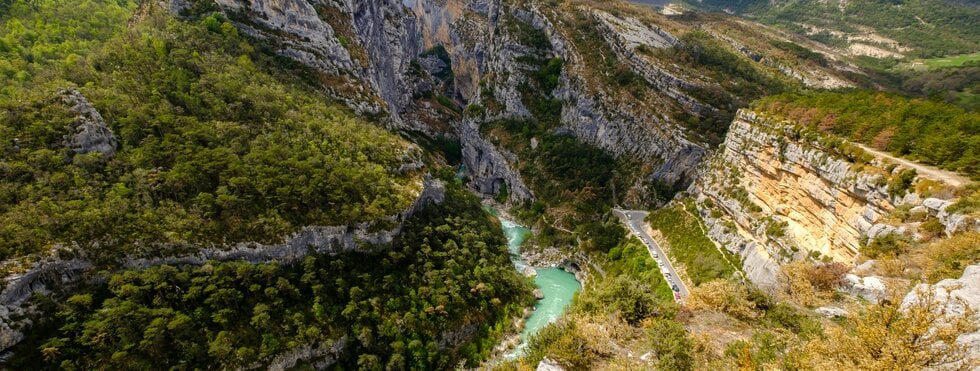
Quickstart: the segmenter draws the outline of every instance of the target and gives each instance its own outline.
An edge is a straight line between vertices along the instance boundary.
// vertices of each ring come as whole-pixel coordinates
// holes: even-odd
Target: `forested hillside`
[[[529,283],[512,269],[499,225],[484,211],[474,195],[456,185],[449,187],[444,204],[430,207],[410,219],[402,236],[386,251],[373,254],[354,253],[337,256],[307,256],[301,263],[286,266],[275,263],[215,262],[200,266],[161,266],[139,271],[126,271],[110,275],[105,283],[61,301],[43,300],[40,305],[57,317],[38,327],[29,341],[20,345],[10,366],[37,369],[89,369],[93,368],[152,369],[191,365],[234,368],[267,365],[277,356],[304,346],[335,348],[330,354],[347,369],[447,369],[462,361],[472,365],[486,357],[509,323],[530,298]]]
[[[805,94],[785,94],[768,97],[753,103],[753,109],[777,115],[783,118],[852,140],[911,159],[967,174],[975,179],[980,178],[980,113],[967,111],[947,103],[918,99],[909,99],[894,95],[867,91],[856,91],[847,93],[826,92]]]
[[[0,165],[0,260],[45,250],[56,244],[102,247],[91,252],[109,256],[139,251],[160,243],[228,243],[242,241],[274,242],[305,225],[336,225],[369,222],[398,213],[409,205],[419,188],[416,174],[395,172],[406,162],[419,161],[409,143],[358,118],[323,97],[318,88],[295,75],[304,71],[268,54],[238,34],[236,27],[216,16],[180,22],[155,11],[126,26],[136,4],[123,1],[59,1],[29,2],[15,1],[4,16],[0,54],[5,84],[0,99],[0,153],[5,154]],[[117,141],[109,152],[74,149],[66,143],[79,119],[75,101],[69,101],[59,89],[76,87],[104,119]]]

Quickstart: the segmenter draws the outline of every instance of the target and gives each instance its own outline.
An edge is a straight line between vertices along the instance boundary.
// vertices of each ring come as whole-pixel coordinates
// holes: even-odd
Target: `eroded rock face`
[[[69,133],[64,139],[64,145],[77,154],[85,154],[93,152],[98,152],[109,157],[114,154],[119,143],[114,134],[101,115],[79,91],[73,88],[58,90],[58,96],[61,102],[69,107],[70,111],[76,114],[76,118],[70,126]]]
[[[506,189],[510,201],[515,202],[533,199],[533,195],[517,172],[511,168],[511,163],[516,162],[516,156],[494,146],[479,134],[478,124],[471,120],[464,120],[459,127],[460,138],[462,145],[463,159],[467,175],[471,177],[470,186],[485,196],[492,196]]]

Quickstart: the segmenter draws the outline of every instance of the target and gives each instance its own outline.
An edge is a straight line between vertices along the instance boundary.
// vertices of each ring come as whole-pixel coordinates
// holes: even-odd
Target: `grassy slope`
[[[729,264],[713,242],[703,233],[703,223],[697,215],[697,211],[691,202],[685,201],[654,211],[648,216],[647,221],[653,229],[660,231],[667,240],[670,257],[684,266],[684,270],[694,286],[718,278],[731,278],[735,273],[737,268]],[[737,262],[740,260],[729,257],[728,261]]]

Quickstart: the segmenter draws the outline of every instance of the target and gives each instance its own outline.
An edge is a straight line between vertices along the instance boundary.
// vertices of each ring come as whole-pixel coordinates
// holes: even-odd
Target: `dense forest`
[[[389,247],[373,254],[349,253],[336,256],[309,256],[295,265],[255,264],[244,262],[214,262],[201,266],[161,266],[138,271],[124,271],[107,276],[104,284],[65,299],[40,297],[35,300],[57,317],[40,325],[18,349],[8,367],[77,369],[108,368],[124,369],[217,367],[234,368],[268,364],[276,356],[306,345],[338,346],[334,356],[346,369],[448,369],[462,362],[472,366],[483,360],[530,298],[530,283],[512,268],[499,223],[483,210],[477,198],[458,185],[449,185],[444,204],[430,206],[409,220],[402,235]]]
[[[753,109],[775,115],[825,132],[830,133],[908,158],[966,174],[975,179],[980,179],[980,113],[966,111],[949,103],[918,99],[909,99],[895,95],[869,91],[854,91],[845,93],[827,92],[800,94],[785,94],[768,97],[753,103]]]
[[[318,88],[295,75],[304,71],[268,54],[238,33],[236,28],[216,14],[189,21],[177,21],[162,14],[143,14],[140,22],[124,23],[136,6],[133,2],[88,0],[78,4],[69,1],[13,2],[7,9],[0,34],[0,76],[5,82],[0,97],[0,154],[0,260],[43,250],[55,244],[102,247],[92,253],[117,254],[131,252],[159,243],[226,243],[240,241],[274,242],[302,226],[351,224],[374,221],[407,208],[419,186],[415,175],[394,173],[412,153],[409,143],[358,118],[326,99]],[[114,156],[97,152],[77,153],[63,143],[77,117],[70,104],[61,103],[58,88],[77,87],[103,117],[119,141]]]

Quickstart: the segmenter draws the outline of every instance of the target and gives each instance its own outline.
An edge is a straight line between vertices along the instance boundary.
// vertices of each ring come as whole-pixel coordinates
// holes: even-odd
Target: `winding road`
[[[675,301],[681,302],[689,295],[689,291],[684,282],[680,279],[668,258],[656,241],[646,232],[645,225],[646,227],[645,218],[649,213],[645,211],[613,209],[614,214],[624,223],[628,226],[629,230],[646,245],[651,257],[658,262],[660,270],[669,286],[677,286]]]

